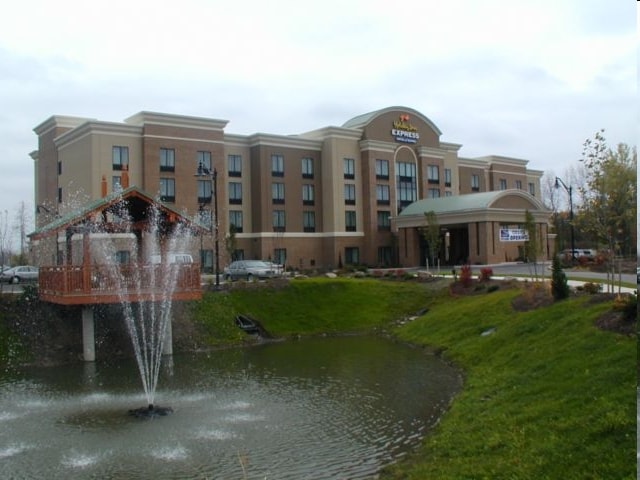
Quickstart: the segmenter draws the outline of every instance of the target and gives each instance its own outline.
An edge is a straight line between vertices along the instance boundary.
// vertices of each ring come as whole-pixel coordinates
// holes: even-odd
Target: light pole
[[[574,216],[573,214],[572,191],[572,187],[566,185],[559,177],[555,177],[555,188],[557,189],[561,186],[566,190],[569,195],[570,217],[570,223],[571,245],[571,252],[572,264],[575,259],[575,247],[574,228],[574,224],[573,220]]]
[[[218,228],[218,213],[217,190],[217,170],[214,168],[212,172],[203,165],[202,161],[200,161],[197,170],[196,177],[210,177],[212,182],[214,203],[214,214],[215,218],[212,222],[212,229],[214,234],[215,262],[215,284],[217,288],[220,285],[219,278],[219,251]]]

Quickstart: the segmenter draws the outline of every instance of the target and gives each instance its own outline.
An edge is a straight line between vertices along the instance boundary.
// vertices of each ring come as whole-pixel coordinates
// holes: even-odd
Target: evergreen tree
[[[551,286],[553,298],[556,300],[560,300],[564,299],[568,297],[570,292],[566,276],[562,269],[559,257],[555,255],[552,262],[552,281]]]

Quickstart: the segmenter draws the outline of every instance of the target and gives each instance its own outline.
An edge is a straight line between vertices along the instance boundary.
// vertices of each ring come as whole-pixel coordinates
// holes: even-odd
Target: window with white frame
[[[352,158],[345,158],[343,159],[344,171],[344,178],[347,179],[354,179],[355,177],[355,160]]]
[[[471,177],[471,187],[472,191],[479,191],[480,189],[480,178],[478,174],[472,174]]]
[[[198,151],[196,157],[197,165],[203,167],[204,171],[211,172],[213,171],[212,166],[212,159],[210,151]]]
[[[376,187],[376,200],[378,205],[390,205],[390,189],[389,185],[383,184],[377,184]]]
[[[345,214],[345,230],[350,232],[354,232],[357,230],[356,213],[355,211],[346,211]]]
[[[166,148],[160,148],[160,171],[165,172],[171,172],[175,171],[175,150]]]
[[[451,187],[452,183],[452,171],[450,168],[446,168],[444,169],[445,181],[445,186],[447,187]]]
[[[285,187],[284,183],[273,182],[272,185],[272,204],[285,204]]]
[[[206,180],[198,180],[197,184],[198,204],[210,204],[212,200],[212,181],[208,179]]]
[[[314,178],[314,165],[313,158],[309,157],[303,157],[301,161],[302,161],[302,177],[307,179],[311,179]]]
[[[499,180],[499,190],[506,190],[507,188],[507,180],[503,178],[502,178],[500,179]]]
[[[314,195],[315,195],[314,189],[314,185],[310,184],[303,184],[302,187],[302,193],[303,205],[314,205],[315,201]]]
[[[272,176],[280,177],[284,176],[284,156],[281,154],[271,154],[272,170]]]
[[[376,165],[375,163],[376,173],[376,178],[384,180],[385,179],[389,179],[389,161],[384,159],[376,159]]]
[[[303,232],[315,232],[316,228],[315,215],[315,211],[303,211]]]
[[[348,205],[355,205],[356,203],[356,192],[355,185],[353,184],[345,184],[344,186],[345,204]]]
[[[272,224],[274,232],[284,232],[286,227],[285,220],[285,210],[274,210],[272,217]]]
[[[402,162],[398,162],[396,166],[396,183],[397,195],[398,211],[400,211],[410,204],[417,200],[417,189],[416,166],[414,163]]]
[[[377,211],[377,225],[378,231],[390,231],[391,226],[390,217],[390,211]]]
[[[242,177],[242,156],[235,154],[229,154],[227,159],[228,163],[228,175],[231,177]]]
[[[229,182],[229,203],[237,205],[242,203],[242,183],[238,182]]]
[[[243,233],[243,212],[240,210],[229,210],[229,224],[233,226],[236,233]]]
[[[175,202],[175,179],[171,178],[160,178],[160,200],[164,202]]]
[[[433,184],[438,184],[439,182],[439,167],[436,165],[429,165],[427,166],[428,178],[428,183]]]
[[[124,166],[129,164],[129,148],[126,146],[112,146],[112,170],[122,170]]]

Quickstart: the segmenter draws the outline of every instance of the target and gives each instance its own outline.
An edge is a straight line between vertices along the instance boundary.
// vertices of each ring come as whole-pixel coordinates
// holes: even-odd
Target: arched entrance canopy
[[[426,213],[434,212],[443,237],[440,249],[444,248],[446,261],[457,263],[495,263],[514,260],[522,256],[523,246],[528,233],[522,228],[526,221],[526,211],[530,213],[536,226],[536,230],[543,253],[548,256],[550,252],[548,237],[548,221],[550,213],[536,198],[522,190],[512,189],[429,199],[423,199],[409,205],[391,220],[400,238],[400,256],[409,265],[421,261],[424,248],[422,229],[427,225]]]

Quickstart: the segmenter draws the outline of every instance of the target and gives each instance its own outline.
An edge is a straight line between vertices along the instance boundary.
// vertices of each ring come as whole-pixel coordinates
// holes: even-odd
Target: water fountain
[[[169,254],[161,255],[159,251],[172,252],[183,252],[188,245],[189,236],[183,224],[176,223],[172,232],[162,232],[159,210],[150,205],[147,212],[149,220],[146,234],[143,239],[143,249],[139,248],[138,242],[130,242],[131,258],[137,259],[137,268],[131,269],[129,264],[123,264],[113,261],[117,256],[118,242],[105,235],[98,244],[94,255],[97,262],[106,266],[102,271],[108,277],[106,281],[118,292],[126,326],[132,343],[139,372],[148,406],[129,410],[129,414],[141,418],[150,418],[167,415],[173,412],[172,407],[162,407],[155,405],[155,394],[166,340],[171,341],[167,336],[170,329],[173,294],[182,265],[169,261]],[[120,235],[115,239],[121,241],[123,234],[136,238],[131,231],[132,222],[124,201],[112,214],[119,225]],[[132,292],[139,298],[143,298],[143,292],[148,300],[133,302],[129,301]],[[160,261],[149,265],[147,261],[153,257],[158,257]],[[153,287],[147,292],[149,284]]]

